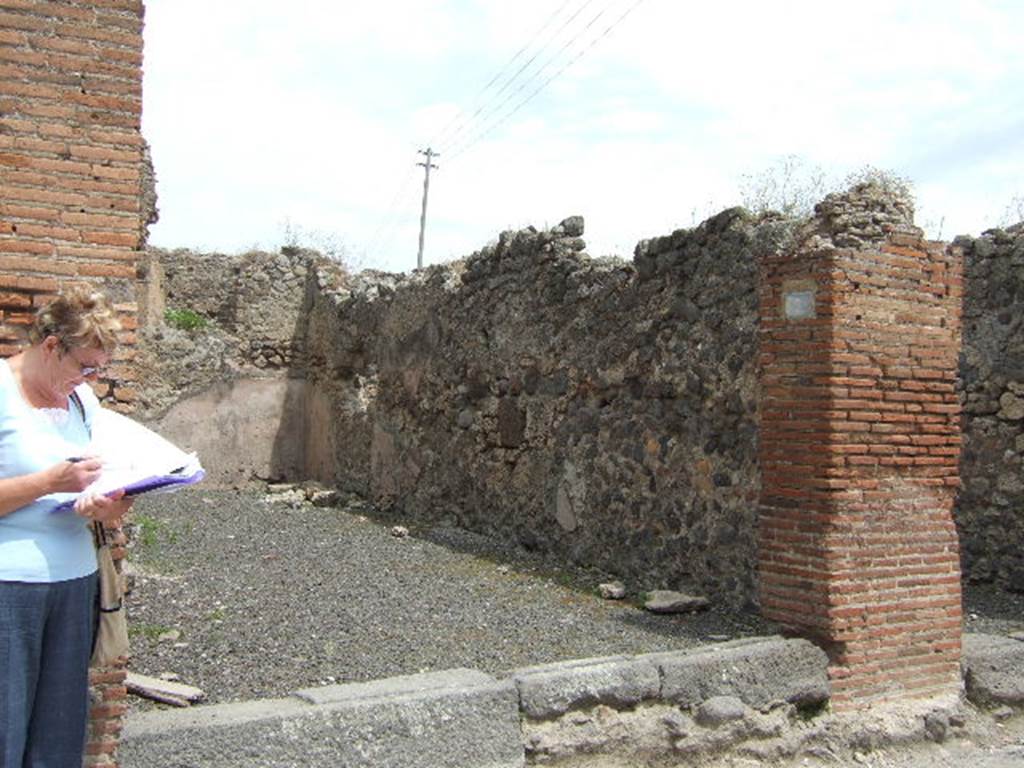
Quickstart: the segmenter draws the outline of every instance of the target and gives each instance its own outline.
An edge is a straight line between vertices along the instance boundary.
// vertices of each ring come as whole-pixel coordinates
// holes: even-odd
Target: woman
[[[100,405],[88,384],[109,361],[120,325],[103,294],[76,288],[61,295],[39,311],[29,332],[30,346],[0,364],[0,764],[9,768],[81,766],[88,712],[88,667],[92,644],[97,565],[89,522],[116,523],[129,508],[131,500],[88,495],[78,499],[72,511],[54,511],[59,501],[52,494],[81,492],[100,475],[101,462],[86,455],[91,418]]]

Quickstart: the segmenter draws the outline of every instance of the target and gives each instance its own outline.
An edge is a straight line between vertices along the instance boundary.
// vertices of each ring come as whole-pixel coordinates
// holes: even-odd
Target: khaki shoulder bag
[[[105,526],[97,521],[92,524],[92,530],[96,553],[98,576],[94,640],[90,665],[94,667],[108,666],[129,653],[129,644],[126,613],[124,606],[122,580],[114,564]],[[85,421],[84,406],[76,392],[72,392],[70,398],[75,403],[88,431],[89,425]]]
[[[127,656],[129,649],[128,629],[123,597],[122,580],[114,564],[106,531],[102,523],[94,521],[93,532],[95,542],[99,579],[97,599],[97,612],[93,651],[90,664],[95,667],[108,666],[120,658]]]

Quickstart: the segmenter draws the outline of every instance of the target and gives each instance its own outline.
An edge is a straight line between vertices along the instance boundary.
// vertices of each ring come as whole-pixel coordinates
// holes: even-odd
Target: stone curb
[[[576,660],[514,670],[504,681],[475,670],[463,669],[398,677],[370,682],[303,689],[286,698],[146,712],[128,718],[120,753],[123,764],[132,768],[174,768],[246,766],[318,766],[449,768],[511,768],[525,765],[522,723],[526,720],[551,720],[571,711],[601,705],[625,711],[641,703],[660,700],[678,705],[730,694],[762,710],[776,703],[827,699],[826,657],[808,641],[759,637],[690,651]]]
[[[525,760],[519,721],[516,691],[511,681],[500,681],[475,670],[452,670],[364,683],[298,691],[293,697],[171,711],[152,711],[128,718],[119,755],[120,763],[131,768],[223,768],[242,766],[285,768],[325,768],[343,765],[347,768],[521,768]]]
[[[807,640],[771,638],[757,643],[743,642],[687,654],[657,654],[646,657],[658,665],[662,678],[661,698],[684,707],[694,707],[711,698],[722,696],[731,696],[739,699],[752,708],[763,711],[780,704],[812,705],[825,703],[830,697],[827,672],[828,660],[825,652]]]
[[[520,669],[513,672],[512,677],[519,691],[521,713],[528,718],[548,719],[560,716],[571,710],[603,705],[616,709],[629,708],[643,701],[658,699],[684,707],[694,707],[709,699],[722,696],[734,696],[755,710],[766,710],[779,704],[815,705],[828,701],[827,655],[807,640],[788,640],[777,637],[735,641],[693,651],[667,652],[632,657],[620,656],[579,660]]]
[[[290,697],[133,714],[128,718],[119,756],[125,768],[231,768],[235,766],[315,768],[342,765],[352,768],[516,768],[526,766],[526,753],[546,744],[543,729],[579,728],[603,712],[618,712],[631,719],[655,717],[670,732],[683,736],[691,717],[708,720],[716,750],[753,735],[759,718],[779,719],[782,704],[814,706],[828,701],[827,658],[823,651],[805,640],[772,637],[745,639],[689,651],[584,659],[517,669],[501,680],[476,670],[461,669],[299,690]],[[986,706],[1024,703],[1024,642],[998,637],[965,634],[963,664],[970,701]],[[738,723],[733,731],[718,721]]]
[[[519,693],[521,714],[532,719],[546,719],[559,716],[570,710],[602,704],[618,709],[633,707],[641,701],[658,697],[661,688],[659,671],[656,665],[645,659],[619,656],[573,661],[518,669],[511,674]]]

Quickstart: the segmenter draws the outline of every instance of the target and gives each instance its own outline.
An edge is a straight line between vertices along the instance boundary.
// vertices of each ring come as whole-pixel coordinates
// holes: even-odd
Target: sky
[[[883,0],[835,1],[539,0],[146,0],[143,132],[152,148],[161,220],[150,229],[150,245],[231,253],[300,244],[342,254],[353,267],[403,272],[416,268],[426,148],[438,152],[430,178],[423,264],[430,265],[469,256],[508,229],[552,227],[570,215],[584,215],[589,255],[631,257],[637,241],[695,225],[712,213],[742,202],[744,189],[792,157],[808,172],[819,168],[834,184],[865,165],[886,169],[913,181],[919,223],[931,237],[950,239],[1004,223],[1024,196],[1024,3],[1014,0]]]

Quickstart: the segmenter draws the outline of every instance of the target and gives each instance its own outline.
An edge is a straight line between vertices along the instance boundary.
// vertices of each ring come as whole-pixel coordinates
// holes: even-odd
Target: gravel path
[[[209,703],[284,695],[298,688],[336,682],[352,682],[430,670],[469,667],[497,674],[522,666],[582,657],[667,650],[771,632],[759,617],[716,609],[690,616],[656,616],[625,602],[602,601],[593,589],[608,576],[591,571],[560,571],[542,558],[477,535],[449,528],[414,528],[405,539],[391,535],[392,521],[364,516],[367,509],[358,502],[339,508],[269,502],[263,493],[190,489],[176,494],[144,497],[135,506],[130,561],[135,583],[128,601],[133,647],[131,670],[154,676],[169,673],[205,690]]]
[[[130,570],[136,575],[128,604],[133,647],[130,669],[153,676],[169,673],[205,690],[208,703],[284,695],[298,688],[467,666],[499,675],[517,667],[583,657],[680,649],[742,636],[770,634],[772,629],[756,615],[720,609],[687,616],[656,616],[629,603],[600,600],[593,588],[610,577],[594,571],[565,569],[532,553],[457,529],[410,526],[412,535],[401,539],[390,532],[395,520],[366,516],[369,508],[356,501],[337,508],[267,501],[265,493],[191,489],[175,494],[146,496],[135,505]],[[985,587],[969,587],[965,595],[965,627],[968,631],[1007,634],[1024,631],[1024,597]],[[151,706],[133,698],[133,707]]]

